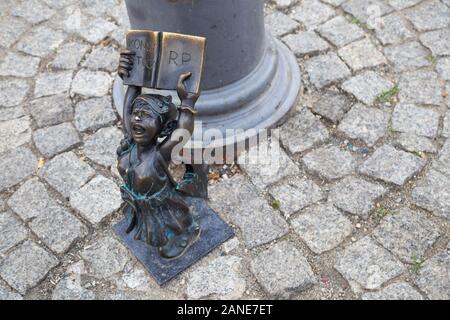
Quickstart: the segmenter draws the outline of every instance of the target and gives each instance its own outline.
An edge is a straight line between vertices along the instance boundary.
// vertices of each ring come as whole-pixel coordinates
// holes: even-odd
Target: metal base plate
[[[146,269],[155,280],[161,286],[174,278],[223,243],[234,236],[234,232],[231,227],[222,220],[207,204],[205,200],[198,198],[188,198],[187,201],[191,206],[201,227],[201,233],[199,239],[189,248],[185,254],[178,258],[171,260],[164,259],[158,255],[157,248],[148,246],[145,242],[133,239],[133,232],[126,234],[127,223],[125,219],[114,226],[115,232]]]

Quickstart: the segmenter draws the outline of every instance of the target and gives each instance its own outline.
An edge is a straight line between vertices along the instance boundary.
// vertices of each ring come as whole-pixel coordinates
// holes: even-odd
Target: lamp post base
[[[199,112],[196,119],[196,125],[191,142],[186,147],[192,150],[227,148],[243,145],[248,146],[247,142],[257,134],[258,130],[273,128],[282,123],[289,112],[297,103],[301,85],[300,69],[293,53],[280,41],[271,36],[267,36],[265,53],[259,64],[252,73],[240,80],[224,87],[203,91],[199,100],[196,105]],[[114,84],[113,91],[114,105],[122,118],[123,102],[126,88],[118,76]],[[214,141],[208,141],[205,137],[205,133],[211,129],[222,133],[222,139],[215,134]],[[177,97],[173,92],[167,91],[162,94],[172,94],[175,102]],[[147,88],[144,92],[155,92]],[[235,133],[230,133],[229,129],[235,129]]]

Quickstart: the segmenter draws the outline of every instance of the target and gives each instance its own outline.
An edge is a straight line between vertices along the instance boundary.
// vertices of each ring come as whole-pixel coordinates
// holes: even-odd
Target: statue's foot
[[[195,221],[186,231],[181,234],[176,236],[169,240],[169,242],[164,246],[159,248],[159,253],[163,258],[170,259],[174,259],[179,257],[183,255],[194,242],[199,238],[200,232],[200,227]]]

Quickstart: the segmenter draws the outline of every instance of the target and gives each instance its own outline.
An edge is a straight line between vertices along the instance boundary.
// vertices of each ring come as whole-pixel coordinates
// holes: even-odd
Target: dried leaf
[[[38,161],[37,166],[38,169],[40,169],[44,166],[45,162],[45,159],[44,158],[40,158]]]

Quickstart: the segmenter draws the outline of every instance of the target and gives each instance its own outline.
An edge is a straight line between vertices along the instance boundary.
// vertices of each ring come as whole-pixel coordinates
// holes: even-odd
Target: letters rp
[[[184,52],[180,55],[178,52],[174,51],[170,51],[169,58],[169,65],[173,63],[173,64],[177,65],[176,66],[189,64],[189,63],[191,60],[191,54],[186,52]]]

